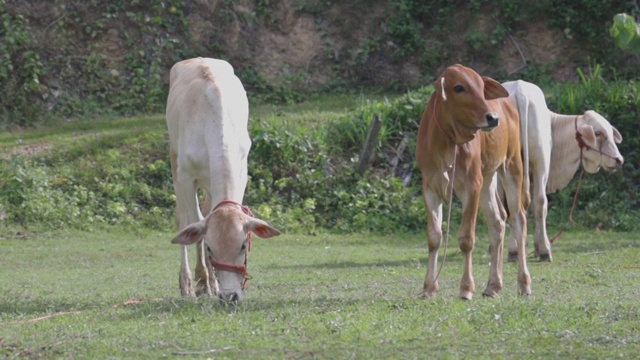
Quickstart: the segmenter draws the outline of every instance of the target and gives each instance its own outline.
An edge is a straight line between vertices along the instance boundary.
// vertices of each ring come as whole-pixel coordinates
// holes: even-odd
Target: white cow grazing
[[[624,160],[616,145],[622,141],[620,133],[603,117],[594,111],[588,111],[581,115],[565,115],[557,114],[549,110],[542,90],[534,84],[519,80],[502,84],[510,94],[510,99],[516,103],[520,115],[522,146],[528,146],[530,172],[532,179],[531,189],[535,220],[535,254],[542,260],[551,261],[552,257],[550,244],[546,230],[547,202],[546,194],[552,193],[566,187],[577,171],[581,162],[586,172],[597,173],[601,167],[610,172],[620,169]],[[511,238],[509,248],[509,261],[517,259],[516,239]]]
[[[180,232],[171,242],[183,245],[179,282],[182,295],[190,296],[217,293],[223,302],[240,302],[244,297],[244,289],[248,276],[246,269],[252,232],[265,239],[281,234],[265,222],[252,216],[248,208],[241,205],[247,181],[247,158],[251,145],[247,129],[248,119],[248,102],[245,90],[230,64],[225,61],[206,58],[195,58],[176,63],[170,71],[170,89],[167,102],[166,116],[169,135],[171,168],[176,198],[176,216]],[[186,245],[198,243],[196,272],[197,278],[197,293],[193,290]],[[206,198],[199,207],[197,189],[202,189]],[[207,249],[206,259],[204,249],[205,245]],[[214,277],[213,268],[218,275]]]

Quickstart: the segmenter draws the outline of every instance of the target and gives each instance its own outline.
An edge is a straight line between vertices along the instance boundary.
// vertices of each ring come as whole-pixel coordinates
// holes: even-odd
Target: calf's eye
[[[464,87],[463,87],[459,85],[458,85],[454,87],[454,91],[457,93],[465,92],[464,91]]]

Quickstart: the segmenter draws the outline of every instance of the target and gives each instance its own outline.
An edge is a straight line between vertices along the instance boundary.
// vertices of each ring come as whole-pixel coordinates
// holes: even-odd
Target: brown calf
[[[429,298],[435,296],[439,288],[437,276],[437,258],[443,235],[441,227],[443,200],[447,199],[452,185],[463,206],[462,219],[458,234],[459,246],[463,255],[464,270],[460,285],[460,298],[471,299],[475,291],[475,284],[472,272],[472,253],[475,241],[475,231],[478,208],[482,207],[488,225],[491,241],[491,259],[489,281],[482,295],[494,298],[502,288],[503,249],[505,230],[505,212],[497,193],[497,173],[506,190],[508,207],[513,213],[511,217],[511,230],[519,241],[518,274],[519,293],[527,295],[531,294],[531,280],[527,266],[525,249],[526,235],[526,223],[525,210],[528,205],[528,194],[523,182],[523,165],[521,154],[518,109],[507,99],[508,93],[496,80],[480,76],[472,69],[459,65],[453,65],[445,70],[435,83],[435,90],[422,117],[418,132],[416,148],[416,159],[422,174],[422,189],[426,207],[429,256],[427,272],[422,297]]]

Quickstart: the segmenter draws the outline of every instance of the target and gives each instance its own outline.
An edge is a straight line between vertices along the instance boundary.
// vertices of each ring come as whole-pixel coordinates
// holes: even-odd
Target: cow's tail
[[[523,181],[522,192],[523,206],[525,210],[528,209],[531,203],[530,188],[529,150],[528,143],[529,138],[528,134],[529,108],[529,101],[528,97],[523,95],[523,91],[520,89],[515,97],[516,103],[520,117],[520,132],[521,150],[523,165]]]

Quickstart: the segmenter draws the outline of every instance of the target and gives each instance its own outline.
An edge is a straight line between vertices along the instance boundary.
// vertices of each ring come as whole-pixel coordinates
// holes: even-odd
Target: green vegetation
[[[488,275],[486,248],[488,244],[486,232],[480,230],[474,259],[478,293],[473,301],[456,300],[463,263],[457,246],[451,245],[441,277],[441,292],[436,300],[425,301],[417,298],[424,280],[427,249],[424,234],[400,234],[383,236],[374,234],[332,235],[284,235],[276,239],[255,241],[248,269],[253,276],[243,305],[227,308],[208,298],[193,300],[181,298],[178,291],[179,247],[168,243],[174,232],[151,230],[126,231],[114,228],[90,232],[70,230],[31,234],[5,228],[0,243],[4,271],[0,273],[0,358],[103,358],[154,359],[184,355],[197,358],[258,359],[307,358],[331,359],[448,358],[595,358],[634,358],[640,350],[640,307],[637,300],[640,283],[637,260],[640,255],[638,234],[570,231],[556,243],[554,263],[530,262],[534,295],[528,299],[517,296],[516,264],[505,264],[505,289],[498,299],[483,299],[480,294]],[[54,317],[30,323],[33,319],[58,314]]]
[[[249,182],[244,201],[259,215],[286,232],[312,233],[327,232],[349,233],[367,231],[387,233],[424,230],[424,207],[420,192],[420,175],[414,164],[415,135],[420,117],[433,88],[426,87],[391,99],[361,95],[319,96],[308,102],[284,106],[260,105],[252,107],[250,130],[253,145],[249,159]],[[32,228],[56,228],[69,227],[86,229],[109,225],[160,228],[172,226],[174,201],[168,157],[166,128],[163,117],[155,117],[64,123],[58,126],[3,134],[0,138],[0,146],[7,155],[0,162],[0,213],[5,222]],[[640,214],[640,172],[637,167],[638,146],[637,111],[640,106],[639,88],[635,82],[616,81],[605,82],[597,65],[581,83],[558,86],[547,91],[550,107],[560,113],[579,114],[588,109],[594,109],[610,120],[625,138],[619,147],[626,161],[622,171],[614,174],[601,173],[585,177],[574,217],[583,227],[632,231],[638,229],[637,219]],[[370,169],[362,176],[355,174],[359,153],[372,120],[377,114],[383,121],[375,158]],[[551,196],[549,224],[564,224],[571,206],[575,182],[566,190]]]
[[[619,48],[636,54],[640,54],[640,24],[636,24],[635,19],[627,14],[622,13],[616,15],[614,18],[614,22],[610,30],[610,34]]]
[[[382,88],[402,92],[424,86],[445,63],[460,62],[479,64],[496,64],[502,46],[510,35],[533,20],[563,31],[584,52],[576,55],[606,65],[607,77],[615,72],[622,80],[637,77],[638,67],[632,56],[610,51],[614,41],[608,36],[613,14],[632,10],[629,1],[569,0],[516,3],[509,0],[475,0],[464,3],[438,0],[360,1],[344,8],[359,13],[363,7],[379,8],[388,15],[375,20],[381,23],[372,33],[354,36],[354,29],[342,24],[347,21],[339,16],[327,22],[336,3],[322,0],[295,1],[295,8],[285,12],[288,5],[282,0],[261,0],[242,8],[229,1],[200,3],[181,0],[123,1],[63,1],[44,4],[36,9],[18,2],[0,0],[0,124],[0,128],[32,126],[47,121],[72,118],[90,119],[155,114],[163,109],[167,93],[168,71],[175,62],[190,57],[206,55],[230,60],[254,100],[283,104],[299,102],[316,92],[346,92],[362,88]],[[287,64],[266,64],[263,55],[254,53],[254,34],[262,29],[281,34],[292,30],[291,17],[313,17],[326,46],[309,60],[304,68],[289,69]],[[554,65],[532,58],[520,77],[537,83],[548,82]],[[404,63],[420,69],[412,81],[396,79],[392,74],[401,70]],[[322,80],[314,81],[310,68],[319,65]],[[231,44],[230,30],[245,32]],[[279,68],[277,75],[266,73],[264,66]],[[507,75],[495,65],[495,78]],[[449,36],[459,32],[462,42]]]

